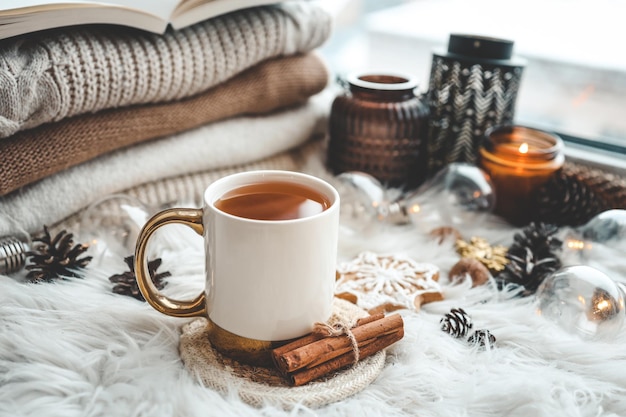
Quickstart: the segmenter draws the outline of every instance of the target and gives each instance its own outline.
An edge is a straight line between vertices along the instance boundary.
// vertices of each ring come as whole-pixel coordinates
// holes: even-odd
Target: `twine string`
[[[337,337],[345,335],[350,341],[354,356],[353,365],[357,364],[360,358],[360,350],[356,338],[351,330],[355,323],[348,322],[344,320],[339,320],[338,322],[331,324],[327,323],[317,322],[314,324],[313,333],[323,337]]]

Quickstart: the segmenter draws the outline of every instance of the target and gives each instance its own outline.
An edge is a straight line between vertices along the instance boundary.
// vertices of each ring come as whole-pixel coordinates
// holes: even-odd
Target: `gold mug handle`
[[[206,316],[206,300],[204,291],[192,301],[184,301],[174,300],[160,293],[154,284],[147,270],[146,247],[151,236],[158,228],[167,224],[179,223],[187,226],[203,237],[204,228],[203,223],[203,209],[172,208],[161,211],[148,220],[138,236],[135,253],[134,267],[137,281],[140,291],[148,303],[158,311],[169,316],[180,317]]]

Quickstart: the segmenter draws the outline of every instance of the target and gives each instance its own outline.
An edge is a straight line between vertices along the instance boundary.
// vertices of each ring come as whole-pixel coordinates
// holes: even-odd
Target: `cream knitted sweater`
[[[195,172],[214,171],[252,163],[301,146],[314,136],[322,134],[326,131],[328,113],[333,96],[329,90],[312,97],[306,104],[263,116],[244,116],[207,124],[199,128],[116,151],[58,173],[0,198],[0,236],[14,235],[24,230],[31,234],[40,230],[44,224],[52,225],[84,208],[96,198],[122,192],[127,189],[146,183]],[[162,187],[151,190],[161,196],[164,191]]]
[[[331,28],[331,16],[314,2],[289,2],[284,4],[242,10],[205,21],[185,29],[158,35],[129,29],[109,28],[66,29],[49,34],[42,38],[34,36],[0,44],[0,138],[9,136],[17,131],[80,114],[108,108],[181,99],[203,91],[268,58],[308,51],[320,46],[329,36]]]

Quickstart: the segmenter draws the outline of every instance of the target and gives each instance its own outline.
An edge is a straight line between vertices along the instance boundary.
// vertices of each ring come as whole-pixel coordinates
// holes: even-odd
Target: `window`
[[[522,1],[500,0],[327,0],[333,4],[337,24],[335,33],[323,50],[333,71],[339,74],[357,70],[391,70],[419,77],[423,91],[427,88],[433,49],[446,47],[450,33],[464,33],[514,40],[514,54],[527,60],[517,101],[516,122],[560,133],[572,154],[587,155],[586,149],[593,146],[594,154],[613,158],[607,163],[626,173],[626,86],[626,54],[623,46],[626,30],[622,20],[626,13],[626,0],[530,0]]]

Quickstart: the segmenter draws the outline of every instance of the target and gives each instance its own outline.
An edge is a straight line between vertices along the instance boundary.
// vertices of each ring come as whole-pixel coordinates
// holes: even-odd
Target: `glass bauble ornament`
[[[545,279],[536,291],[537,313],[569,332],[587,339],[609,339],[622,328],[624,320],[624,287],[612,279],[602,271],[586,265],[577,265],[563,268]]]
[[[394,203],[401,207],[400,211],[407,214],[411,222],[417,223],[436,213],[443,224],[452,225],[461,225],[465,223],[477,224],[483,222],[488,214],[492,212],[495,205],[495,199],[494,188],[488,175],[482,170],[476,166],[468,163],[453,163],[440,170],[436,175],[421,186],[414,192],[404,196]]]
[[[349,172],[341,174],[337,177],[340,183],[339,190],[342,200],[342,220],[350,223],[349,227],[355,230],[369,222],[376,222],[390,224],[412,224],[424,230],[439,226],[459,226],[465,224],[477,225],[483,222],[495,205],[495,197],[492,184],[487,174],[475,165],[460,162],[450,164],[415,190],[401,195],[396,198],[390,198],[389,191],[384,188],[380,182],[370,175],[360,172]]]
[[[90,255],[96,260],[101,260],[107,256],[113,255],[121,259],[134,253],[136,242],[139,232],[150,216],[152,212],[151,208],[136,198],[122,194],[112,194],[93,202],[81,215],[79,232],[80,240],[90,245]]]
[[[626,210],[622,209],[612,209],[600,213],[593,217],[585,224],[576,228],[566,230],[565,235],[562,239],[564,244],[565,257],[572,259],[572,262],[580,262],[587,263],[592,260],[602,258],[604,252],[626,253]]]
[[[370,223],[384,220],[388,208],[387,191],[380,181],[368,173],[357,171],[350,171],[338,175],[337,178],[339,180],[336,186],[341,198],[340,217],[340,226],[350,231],[363,231]]]
[[[584,225],[578,228],[579,232],[584,239],[591,241],[605,244],[610,243],[622,243],[626,242],[626,210],[622,209],[612,209],[600,213],[594,217]]]

